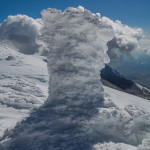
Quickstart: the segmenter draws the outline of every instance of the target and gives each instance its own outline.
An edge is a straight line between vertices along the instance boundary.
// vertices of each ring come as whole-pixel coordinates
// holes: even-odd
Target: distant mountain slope
[[[131,94],[144,98],[150,100],[150,90],[132,81],[127,79],[117,71],[109,66],[110,65],[105,65],[105,68],[101,70],[101,80],[104,85],[121,91]]]

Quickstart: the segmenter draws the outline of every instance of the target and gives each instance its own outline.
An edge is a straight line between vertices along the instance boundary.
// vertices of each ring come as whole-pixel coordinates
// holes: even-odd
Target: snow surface
[[[43,58],[32,56],[22,54],[16,51],[16,49],[12,49],[11,45],[10,45],[5,41],[2,42],[0,42],[0,136],[2,136],[4,132],[7,128],[11,128],[19,121],[23,118],[28,115],[29,110],[34,107],[37,107],[44,103],[47,97],[48,93],[48,89],[47,87],[48,85],[47,80],[48,82],[47,63],[42,60]]]
[[[106,143],[98,144],[94,145],[94,146],[93,150],[137,150],[137,148],[133,146],[122,143],[118,143],[108,142],[110,143]]]
[[[104,86],[104,89],[106,92],[107,93],[111,96],[111,100],[120,108],[125,109],[129,104],[132,105],[136,105],[136,106],[141,108],[143,110],[149,113],[150,113],[150,101],[147,100],[133,95],[122,92],[108,87]]]
[[[147,88],[140,85],[136,83],[137,87],[139,87],[142,91],[144,89],[145,90],[149,92],[150,92],[150,90]]]
[[[136,135],[137,139],[141,145],[137,148],[140,150],[149,150],[150,148],[150,101],[144,99],[136,96],[119,91],[105,86],[104,87],[107,97],[109,94],[110,99],[120,108],[124,111],[128,112],[131,116],[133,119],[135,124],[134,128]]]
[[[28,110],[24,109],[16,109],[12,107],[7,107],[7,105],[4,105],[0,104],[0,136],[3,136],[1,135],[5,132],[4,131],[13,127],[17,124],[16,123],[20,121],[27,116],[28,112]]]
[[[30,116],[19,124],[12,130],[6,132],[1,140],[2,146],[9,150],[39,150],[44,149],[53,150],[57,150],[61,148],[67,150],[101,150],[126,150],[124,149],[133,150],[138,149],[140,150],[149,149],[150,117],[150,111],[148,110],[149,102],[143,99],[105,87],[100,83],[99,70],[104,67],[104,63],[108,63],[109,59],[106,53],[107,49],[106,43],[113,38],[113,30],[112,26],[101,18],[99,14],[94,14],[80,6],[79,8],[69,8],[62,12],[60,10],[52,9],[44,10],[42,13],[43,28],[40,35],[37,40],[37,44],[42,46],[40,50],[48,52],[48,70],[50,75],[49,86],[49,96],[44,105],[38,108],[46,100],[47,94],[47,83],[48,79],[45,58],[35,55],[31,56],[22,54],[16,51],[13,44],[3,40],[0,45],[0,86],[1,90],[0,105],[2,111],[1,116],[2,122],[0,125],[2,135],[5,129],[12,127],[18,121],[25,117],[31,108],[38,107],[31,112]],[[136,38],[134,35],[133,45],[136,45]],[[141,30],[134,30],[140,32]]]

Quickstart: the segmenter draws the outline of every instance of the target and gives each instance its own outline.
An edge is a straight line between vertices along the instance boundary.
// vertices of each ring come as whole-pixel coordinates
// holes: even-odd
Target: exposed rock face
[[[138,96],[146,99],[150,100],[150,90],[126,78],[114,69],[109,66],[110,65],[105,65],[105,69],[104,67],[101,71],[101,80],[103,84],[107,86],[124,92]]]

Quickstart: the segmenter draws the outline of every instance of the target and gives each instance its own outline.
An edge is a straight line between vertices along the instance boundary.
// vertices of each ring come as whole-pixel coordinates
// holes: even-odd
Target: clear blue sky
[[[150,38],[150,0],[0,0],[0,22],[4,22],[2,21],[7,18],[8,15],[25,14],[31,17],[36,18],[37,18],[41,17],[40,12],[44,9],[49,8],[47,7],[54,8],[55,8],[63,10],[67,7],[71,6],[72,7],[77,7],[80,5],[96,13],[96,12],[100,12],[102,16],[106,16],[115,21],[116,20],[120,20],[121,22],[130,26],[141,27],[144,29],[146,35]]]

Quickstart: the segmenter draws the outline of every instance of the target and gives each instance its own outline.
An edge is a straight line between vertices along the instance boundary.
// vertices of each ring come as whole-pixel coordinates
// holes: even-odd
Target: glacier
[[[124,108],[120,108],[120,107],[105,90],[100,80],[100,75],[99,71],[104,67],[104,64],[109,62],[109,58],[107,54],[107,43],[113,39],[114,35],[113,28],[102,19],[98,14],[94,14],[80,6],[77,8],[67,8],[64,12],[54,9],[49,9],[42,11],[42,24],[44,27],[40,29],[40,33],[36,39],[37,45],[41,45],[40,51],[45,51],[47,55],[49,79],[49,95],[43,106],[35,108],[26,119],[21,122],[13,129],[5,133],[1,139],[2,143],[0,149],[13,150],[59,150],[63,149],[68,150],[82,150],[115,149],[137,149],[137,146],[143,143],[138,149],[144,149],[144,144],[147,145],[149,136],[149,112],[143,112],[140,108],[133,105],[129,105]],[[37,73],[38,76],[42,74],[42,64],[38,64],[38,59],[36,69],[32,68],[31,70]],[[21,108],[26,105],[17,106]],[[115,92],[106,88],[112,93]],[[41,70],[36,70],[40,66]],[[28,66],[24,70],[28,71]],[[32,56],[31,59],[37,58]],[[30,99],[26,102],[30,103]]]

